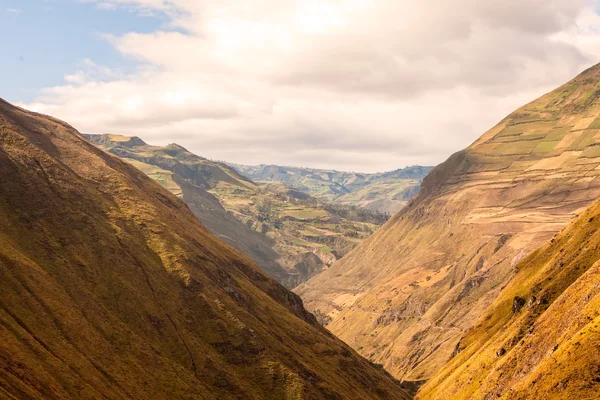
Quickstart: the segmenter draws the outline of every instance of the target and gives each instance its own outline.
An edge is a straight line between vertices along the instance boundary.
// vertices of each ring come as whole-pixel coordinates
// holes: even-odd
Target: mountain
[[[514,112],[465,150],[459,152],[437,167],[424,179],[420,195],[372,236],[328,270],[296,289],[309,309],[330,316],[329,329],[364,355],[381,364],[398,379],[420,383],[434,376],[451,357],[460,339],[477,321],[512,277],[519,261],[549,240],[577,214],[586,209],[600,194],[600,66],[595,66],[563,86]]]
[[[0,100],[0,352],[0,397],[11,399],[309,399],[405,399],[409,398],[385,372],[363,359],[321,327],[303,307],[301,300],[260,270],[251,260],[210,234],[179,199],[132,166],[94,146],[63,121],[22,110]]]
[[[254,231],[227,212],[218,199],[210,190],[218,185],[227,183],[237,188],[248,188],[256,189],[256,185],[225,164],[213,162],[189,152],[182,147],[174,144],[163,147],[149,146],[141,138],[116,135],[84,135],[89,141],[126,160],[183,200],[194,214],[212,233],[251,258],[267,272],[279,281],[286,283],[292,276],[277,262],[279,254],[274,251],[272,240],[258,232]]]
[[[600,204],[596,203],[549,243],[515,266],[515,275],[490,308],[473,328],[461,340],[454,353],[454,358],[421,391],[418,398],[427,399],[567,399],[597,399],[600,391]]]
[[[319,201],[304,193],[279,183],[257,184],[241,175],[226,164],[209,160],[194,154],[175,144],[162,147],[148,145],[139,138],[116,135],[86,135],[87,139],[132,164],[183,200],[206,227],[214,234],[251,258],[273,277],[291,289],[326,269],[380,227],[386,220],[384,215],[349,206],[335,205]]]
[[[280,183],[258,184],[258,189],[242,189],[223,185],[211,192],[216,195],[227,210],[246,225],[274,240],[273,248],[280,256],[277,261],[292,274],[289,280],[289,287],[294,287],[311,277],[325,270],[378,229],[388,219],[385,215],[354,207],[322,202]]]
[[[318,198],[336,202],[342,204],[363,207],[374,211],[391,214],[395,213],[405,206],[411,199],[419,193],[419,188],[422,180],[433,168],[416,166],[385,173],[368,174],[304,168],[286,167],[271,165],[248,166],[232,164],[240,173],[255,181],[262,182],[280,182],[309,194]]]

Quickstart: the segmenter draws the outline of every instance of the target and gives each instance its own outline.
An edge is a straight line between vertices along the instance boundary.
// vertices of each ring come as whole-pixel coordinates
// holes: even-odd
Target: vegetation
[[[474,328],[463,337],[457,347],[456,356],[421,391],[419,399],[467,399],[492,397],[506,399],[589,399],[596,398],[600,388],[598,376],[600,365],[600,294],[598,287],[600,277],[600,203],[596,203],[547,244],[517,265],[515,276]]]
[[[207,232],[181,200],[124,161],[93,146],[66,123],[22,110],[0,101],[0,345],[0,397],[10,399],[307,399],[409,399],[396,382],[322,328],[304,308],[299,298],[262,272],[251,260]],[[184,182],[178,182],[186,195]]]
[[[467,346],[472,349],[483,348],[485,340],[472,346],[462,339],[476,324],[515,275],[518,262],[548,241],[575,217],[600,197],[600,135],[594,124],[600,114],[600,99],[589,93],[597,93],[600,86],[600,66],[596,66],[562,87],[523,107],[503,120],[468,148],[452,156],[424,179],[420,195],[379,230],[333,267],[296,289],[310,310],[319,310],[332,318],[327,328],[375,362],[383,364],[390,373],[406,382],[422,382],[435,376],[456,353]],[[444,381],[433,397],[422,398],[442,398],[446,387],[467,398],[468,394],[459,387],[475,388],[473,398],[481,399],[490,379],[499,385],[511,376],[518,376],[524,365],[516,358],[506,358],[520,368],[503,370],[504,378],[496,380],[495,369],[496,352],[511,354],[511,349],[524,338],[511,331],[513,336],[484,349],[486,357],[476,358],[477,364],[460,358],[461,371],[436,378]],[[490,314],[502,333],[508,327],[494,318],[520,318],[528,308],[527,303],[515,317],[511,311],[516,297],[530,301],[531,293],[510,293],[504,299],[502,312]],[[523,386],[513,398],[526,398]],[[548,353],[539,352],[535,356],[548,357]],[[452,383],[462,374],[455,388]],[[482,376],[472,371],[482,370]],[[535,398],[550,398],[544,394]],[[472,376],[473,382],[464,381]]]
[[[274,248],[281,257],[279,261],[285,268],[291,271],[295,269],[298,273],[307,272],[297,281],[298,285],[311,276],[323,271],[373,233],[387,218],[382,214],[354,207],[328,203],[304,196],[282,184],[277,183],[260,184],[255,188],[239,188],[222,184],[211,190],[229,212],[256,232],[261,232],[274,240]],[[306,258],[307,253],[314,254],[316,258]],[[306,260],[321,260],[315,264]]]
[[[87,135],[88,139],[130,163],[186,202],[194,214],[216,235],[252,258],[267,272],[289,288],[294,287],[326,269],[369,236],[388,219],[388,215],[355,206],[332,203],[320,200],[280,183],[267,183],[257,184],[242,176],[231,167],[193,154],[176,144],[163,147],[149,146],[140,139],[111,135]]]

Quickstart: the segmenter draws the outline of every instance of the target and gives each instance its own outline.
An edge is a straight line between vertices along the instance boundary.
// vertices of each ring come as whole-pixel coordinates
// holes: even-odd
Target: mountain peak
[[[147,146],[147,144],[140,138],[136,136],[128,136],[116,134],[84,134],[84,137],[94,143],[104,145],[118,145],[130,148],[141,146]]]

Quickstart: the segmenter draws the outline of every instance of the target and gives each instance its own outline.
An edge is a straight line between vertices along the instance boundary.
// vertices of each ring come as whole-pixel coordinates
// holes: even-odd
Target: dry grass
[[[195,218],[184,203],[130,165],[88,143],[74,129],[60,121],[26,112],[0,101],[0,305],[0,397],[36,399],[258,399],[407,398],[393,380],[320,327],[295,296],[265,274],[247,258],[210,234]]]
[[[467,149],[454,155],[436,169],[424,180],[421,195],[382,228],[330,269],[297,289],[310,309],[318,309],[332,317],[330,329],[362,354],[383,365],[397,378],[409,381],[422,381],[432,378],[449,360],[458,342],[479,320],[513,275],[514,267],[519,260],[542,245],[565,226],[574,216],[600,197],[600,158],[596,157],[597,131],[592,128],[600,109],[595,89],[600,78],[600,67],[595,67],[558,89],[516,111]],[[344,296],[352,297],[352,303],[335,301]],[[431,276],[429,283],[422,280]]]
[[[461,352],[420,391],[419,399],[482,399],[492,394],[495,398],[512,399],[595,399],[600,388],[600,382],[597,378],[600,367],[600,289],[598,285],[600,278],[600,232],[600,204],[596,203],[549,243],[516,266],[517,273],[476,326],[462,339],[459,347]],[[527,301],[527,306],[515,314],[511,304],[517,296]],[[500,348],[507,353],[498,357]]]

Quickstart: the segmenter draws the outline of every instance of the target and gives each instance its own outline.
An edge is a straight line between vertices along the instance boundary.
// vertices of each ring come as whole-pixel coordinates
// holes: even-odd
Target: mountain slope
[[[467,149],[456,154],[432,171],[424,180],[420,196],[355,250],[327,271],[297,289],[309,308],[330,315],[332,322],[327,326],[364,355],[385,366],[395,377],[411,381],[423,381],[435,374],[449,359],[462,335],[473,326],[514,273],[514,267],[519,260],[543,244],[600,195],[600,103],[600,66],[586,71],[571,82],[514,112]]]
[[[461,341],[451,362],[424,387],[419,396],[423,399],[482,399],[491,398],[514,399],[597,399],[600,391],[600,203],[597,202],[550,242],[517,265],[515,276],[479,322]]]
[[[326,331],[304,310],[301,300],[263,273],[250,260],[210,234],[181,201],[132,166],[90,144],[72,128],[60,121],[21,110],[0,100],[0,352],[0,398],[61,399],[256,399],[407,398],[392,380]]]
[[[212,191],[219,199],[226,209],[246,225],[274,240],[274,249],[280,256],[278,262],[293,275],[288,280],[290,288],[297,286],[330,266],[378,229],[388,219],[383,215],[355,207],[343,206],[319,201],[305,194],[280,183],[259,184],[258,189],[245,189],[224,185]]]
[[[291,289],[324,270],[348,252],[385,222],[385,216],[365,210],[344,206],[336,206],[318,201],[303,193],[279,183],[257,184],[242,176],[225,164],[200,157],[175,144],[163,147],[146,145],[140,138],[115,135],[85,135],[89,140],[132,164],[183,200],[191,210],[210,231],[251,258],[272,276]]]
[[[318,198],[343,204],[363,207],[374,211],[392,214],[398,211],[406,205],[408,201],[419,193],[419,187],[423,178],[431,171],[432,167],[415,166],[384,173],[367,174],[305,168],[286,167],[270,165],[251,166],[233,165],[239,172],[255,181],[274,182],[281,182]]]
[[[239,189],[246,188],[257,189],[256,185],[225,164],[217,163],[191,153],[182,147],[175,144],[163,147],[149,146],[139,138],[116,135],[84,135],[87,139],[108,151],[126,160],[168,189],[183,200],[198,219],[215,235],[251,258],[267,272],[282,283],[286,283],[293,277],[277,261],[279,254],[273,250],[274,241],[258,232],[254,231],[227,212],[218,199],[209,191],[218,185],[226,182]]]

